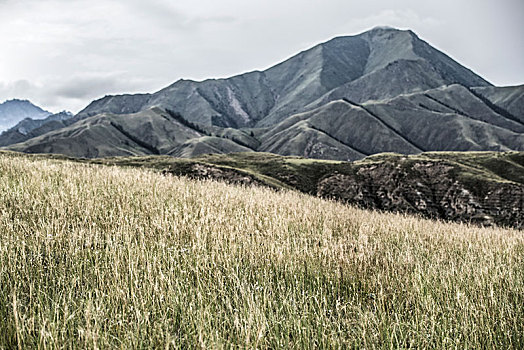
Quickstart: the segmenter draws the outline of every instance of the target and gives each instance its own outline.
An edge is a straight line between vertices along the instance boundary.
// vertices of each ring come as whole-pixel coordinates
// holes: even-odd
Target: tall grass
[[[524,233],[513,230],[480,228],[365,211],[291,192],[277,193],[267,189],[235,187],[215,182],[201,182],[157,174],[152,171],[76,164],[57,160],[41,160],[0,155],[0,348],[228,348],[232,347],[265,348],[393,348],[524,348]]]

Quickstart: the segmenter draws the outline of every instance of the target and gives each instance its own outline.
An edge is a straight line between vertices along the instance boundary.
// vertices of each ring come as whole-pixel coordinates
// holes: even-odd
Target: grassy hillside
[[[59,159],[4,154],[0,158],[0,348],[136,348],[140,347],[191,348],[245,347],[250,348],[377,347],[452,348],[524,348],[524,232],[513,230],[480,228],[365,211],[294,192],[273,190],[262,187],[239,187],[211,181],[194,181],[147,170],[74,163]]]
[[[415,155],[404,155],[392,153],[384,153],[371,156],[359,161],[350,162],[310,159],[282,156],[269,153],[257,152],[222,154],[206,154],[189,159],[175,158],[167,156],[114,157],[95,159],[81,159],[49,154],[37,155],[23,155],[19,153],[0,151],[4,156],[27,157],[38,159],[62,159],[95,164],[114,165],[129,167],[141,167],[159,170],[165,173],[191,176],[191,165],[199,164],[220,169],[232,169],[247,175],[251,175],[262,181],[267,181],[266,186],[280,188],[293,188],[309,194],[315,194],[318,181],[327,175],[334,173],[352,174],[358,171],[363,166],[388,162],[397,164],[402,162],[404,166],[409,167],[419,162],[440,162],[454,167],[454,173],[467,182],[485,181],[500,182],[512,182],[519,185],[524,185],[524,152],[427,152]]]
[[[524,229],[524,152],[428,152],[409,156],[391,153],[377,154],[356,162],[345,162],[307,159],[298,157],[285,157],[269,153],[249,152],[245,153],[203,155],[189,159],[182,159],[165,156],[115,157],[95,159],[70,158],[58,155],[30,155],[35,159],[65,159],[85,163],[149,168],[164,173],[196,179],[212,179],[235,184],[267,186],[276,189],[292,189],[315,196],[343,201],[363,208],[420,215],[427,218],[491,225],[507,226],[520,229]],[[5,155],[19,157],[20,153],[0,152]],[[194,151],[205,151],[200,144]],[[209,138],[210,145],[215,138]]]

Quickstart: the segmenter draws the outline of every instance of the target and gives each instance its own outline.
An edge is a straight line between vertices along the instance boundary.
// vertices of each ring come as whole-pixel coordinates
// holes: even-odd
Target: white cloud
[[[358,18],[351,21],[350,29],[365,28],[381,25],[389,26],[402,29],[406,29],[428,27],[435,27],[442,26],[445,22],[445,20],[432,17],[423,17],[411,9],[396,10],[394,9],[386,9],[363,18]]]

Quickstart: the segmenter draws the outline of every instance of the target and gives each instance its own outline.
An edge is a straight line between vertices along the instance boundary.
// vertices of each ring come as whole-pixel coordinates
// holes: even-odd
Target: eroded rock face
[[[504,183],[499,182],[489,183],[483,182],[481,186],[477,186],[473,183],[459,181],[453,173],[453,167],[444,163],[422,161],[411,166],[405,166],[401,163],[393,163],[389,162],[364,165],[358,168],[354,174],[336,174],[325,177],[318,183],[317,194],[322,197],[326,197],[340,200],[363,207],[389,211],[415,213],[428,217],[454,221],[473,222],[485,225],[496,224],[524,228],[524,187],[510,182]]]

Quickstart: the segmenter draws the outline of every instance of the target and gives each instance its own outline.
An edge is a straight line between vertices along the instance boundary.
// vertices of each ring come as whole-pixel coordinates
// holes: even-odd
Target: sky
[[[423,39],[497,86],[524,84],[524,1],[520,0],[376,0],[157,0],[0,0],[0,102],[14,98],[27,99],[52,112],[64,110],[78,112],[93,100],[109,94],[154,92],[182,78],[198,80],[227,77],[249,71],[265,69],[301,51],[339,35],[354,35],[377,26],[390,26],[402,29],[411,29]]]

